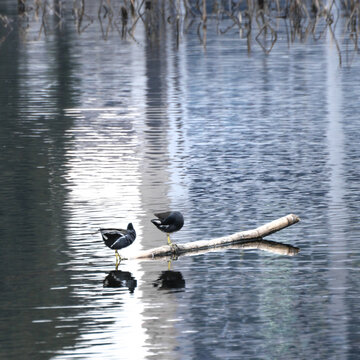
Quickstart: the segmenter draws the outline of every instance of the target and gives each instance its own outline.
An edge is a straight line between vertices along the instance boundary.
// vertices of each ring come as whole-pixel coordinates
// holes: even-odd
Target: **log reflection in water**
[[[199,250],[190,252],[175,256],[158,256],[153,259],[176,259],[182,256],[196,256],[205,254],[211,252],[216,252],[223,251],[231,249],[248,250],[260,250],[272,253],[277,255],[294,256],[300,252],[300,248],[294,246],[273,241],[271,241],[260,239],[258,239],[236,244],[231,244],[220,247],[213,248],[204,250]]]

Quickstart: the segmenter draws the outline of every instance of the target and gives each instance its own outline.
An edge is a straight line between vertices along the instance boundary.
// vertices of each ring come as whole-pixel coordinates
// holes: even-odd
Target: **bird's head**
[[[127,230],[134,230],[134,228],[132,223],[129,223],[127,227]]]

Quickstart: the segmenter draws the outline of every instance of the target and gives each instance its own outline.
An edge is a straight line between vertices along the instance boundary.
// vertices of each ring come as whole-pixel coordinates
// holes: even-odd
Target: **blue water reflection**
[[[148,42],[141,30],[136,33],[137,41],[101,40],[96,29],[92,28],[78,36],[64,25],[69,37],[59,35],[22,44],[15,38],[3,44],[5,56],[0,59],[1,78],[12,84],[0,89],[1,113],[0,264],[2,275],[0,309],[1,357],[14,360],[27,353],[31,358],[178,359],[249,359],[355,359],[360,350],[359,295],[359,185],[360,163],[358,105],[360,93],[359,64],[354,62],[351,68],[339,69],[336,49],[327,42],[289,45],[280,39],[268,57],[257,47],[248,55],[246,40],[233,36],[223,37],[208,28],[206,52],[200,44],[196,31],[188,31],[177,50],[171,33],[161,42]],[[255,227],[290,213],[300,215],[302,222],[272,236],[268,239],[301,248],[298,256],[285,256],[255,249],[231,249],[180,258],[169,265],[167,261],[126,261],[115,268],[113,251],[104,246],[99,234],[93,234],[99,227],[124,227],[131,221],[137,230],[137,240],[121,254],[131,256],[141,250],[163,245],[167,239],[149,222],[155,212],[168,209],[181,210],[185,217],[185,226],[171,238],[176,242],[208,239]]]

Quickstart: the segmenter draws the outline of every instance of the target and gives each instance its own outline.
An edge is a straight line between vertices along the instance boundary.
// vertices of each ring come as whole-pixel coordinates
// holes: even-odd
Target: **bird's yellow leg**
[[[171,247],[172,243],[170,239],[170,235],[168,234],[167,234],[167,237],[168,245],[170,245]]]
[[[115,250],[116,262],[116,266],[118,266],[122,260],[126,260],[128,259],[124,257],[120,257],[122,256],[117,252],[119,251]]]
[[[168,260],[168,269],[170,272],[171,268],[171,260]]]
[[[121,260],[121,258],[117,251],[118,250],[115,250],[116,262],[116,266],[118,266]]]

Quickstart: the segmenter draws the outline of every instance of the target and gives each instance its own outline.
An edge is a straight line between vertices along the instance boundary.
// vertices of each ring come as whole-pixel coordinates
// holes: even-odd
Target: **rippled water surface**
[[[160,41],[148,41],[139,27],[135,39],[120,40],[115,33],[105,41],[94,23],[80,35],[66,22],[60,31],[38,38],[30,25],[25,43],[16,28],[0,48],[0,149],[0,290],[0,357],[6,359],[322,359],[357,359],[360,352],[360,221],[360,146],[360,70],[358,58],[349,66],[339,67],[336,49],[329,39],[316,43],[288,45],[284,36],[280,38],[268,56],[255,43],[249,55],[246,41],[233,32],[222,37],[209,27],[206,50],[200,43],[195,28],[182,37],[178,50],[171,30],[164,32]],[[169,263],[165,260],[125,261],[116,270],[114,252],[105,247],[97,230],[101,227],[125,227],[130,220],[138,231],[135,243],[121,254],[131,256],[142,250],[166,244],[166,236],[149,223],[155,211],[178,209],[185,215],[185,226],[171,238],[179,243],[212,238],[254,228],[290,213],[300,216],[301,222],[272,235],[267,239],[301,248],[297,256],[285,256],[259,250],[231,249],[180,258]]]

